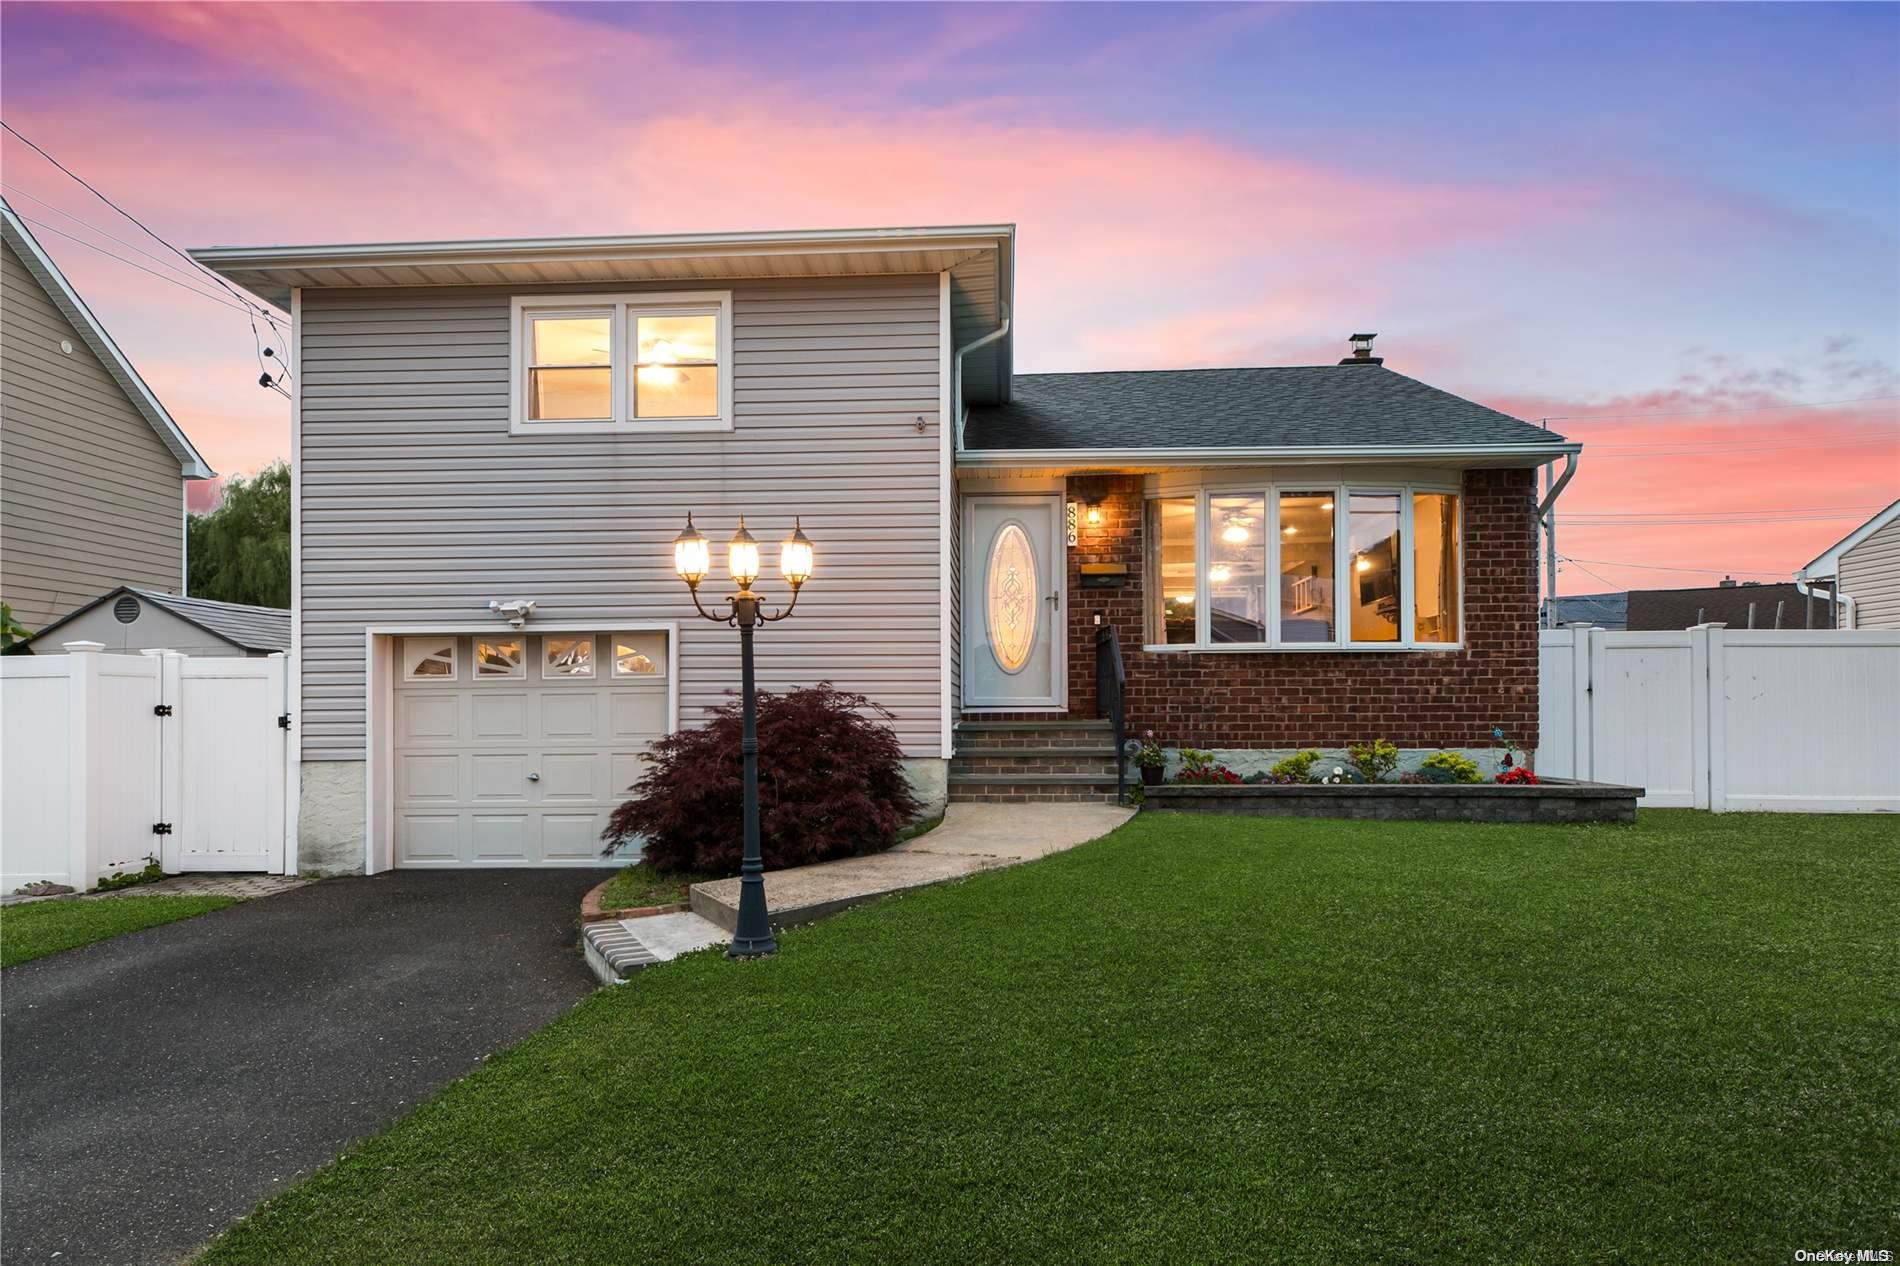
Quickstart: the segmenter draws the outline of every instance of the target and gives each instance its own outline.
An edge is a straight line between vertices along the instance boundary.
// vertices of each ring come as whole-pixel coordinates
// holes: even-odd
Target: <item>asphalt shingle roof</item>
[[[1781,628],[1808,627],[1810,603],[1793,583],[1774,583],[1659,590],[1630,590],[1627,605],[1627,628],[1631,630],[1677,630],[1693,627],[1699,620],[1725,623],[1732,629],[1748,628],[1748,606],[1756,606],[1754,628],[1774,628],[1778,603],[1782,608]],[[1818,595],[1812,605],[1814,626],[1825,627],[1829,615],[1825,598]]]
[[[1563,442],[1564,437],[1379,366],[1349,365],[1016,375],[1008,404],[970,408],[964,447],[971,450],[1397,446],[1441,445],[1455,447]]]
[[[266,652],[291,650],[291,613],[287,610],[184,597],[159,591],[127,586],[136,595],[245,649]]]

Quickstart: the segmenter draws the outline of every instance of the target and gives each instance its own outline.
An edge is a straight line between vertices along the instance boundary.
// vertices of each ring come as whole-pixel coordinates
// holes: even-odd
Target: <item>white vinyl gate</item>
[[[287,676],[283,654],[259,658],[189,657],[174,653],[105,654],[97,643],[73,642],[68,654],[0,657],[0,892],[43,879],[89,890],[103,876],[141,868],[154,857],[166,872],[207,871],[283,872],[286,862]]]
[[[1579,626],[1540,633],[1540,740],[1536,768],[1541,774],[1644,786],[1643,806],[1708,808],[1717,811],[1900,811],[1900,632],[1867,630],[1736,630],[1708,624],[1680,631],[1614,631]]]

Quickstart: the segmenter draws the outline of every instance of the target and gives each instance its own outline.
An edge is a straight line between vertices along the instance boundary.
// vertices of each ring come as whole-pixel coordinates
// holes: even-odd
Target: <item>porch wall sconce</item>
[[[1105,522],[1105,514],[1102,503],[1098,500],[1085,503],[1083,518],[1084,524],[1091,529],[1099,529],[1103,527]]]
[[[755,627],[790,617],[803,584],[811,577],[815,550],[796,519],[793,533],[780,544],[779,573],[791,589],[792,598],[782,611],[764,614],[761,596],[751,590],[760,570],[759,544],[745,527],[743,515],[727,549],[728,573],[740,592],[727,597],[728,613],[708,612],[699,600],[698,587],[710,572],[710,544],[694,526],[690,511],[686,528],[674,541],[675,570],[688,587],[699,616],[737,628],[740,632],[742,671],[743,855],[737,927],[727,955],[734,958],[755,958],[774,953],[777,947],[769,925],[759,833],[758,770],[753,634]]]

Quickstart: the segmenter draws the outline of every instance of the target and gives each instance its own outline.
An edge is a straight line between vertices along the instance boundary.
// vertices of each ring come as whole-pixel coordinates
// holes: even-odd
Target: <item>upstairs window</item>
[[[721,292],[516,297],[512,302],[511,432],[515,434],[567,434],[728,430],[731,426],[731,295]]]

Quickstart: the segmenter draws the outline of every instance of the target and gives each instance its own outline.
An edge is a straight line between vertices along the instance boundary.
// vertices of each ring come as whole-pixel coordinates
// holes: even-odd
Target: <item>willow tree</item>
[[[253,605],[286,608],[290,605],[291,563],[291,490],[289,466],[281,460],[263,468],[253,478],[234,477],[225,485],[220,503],[208,513],[192,516],[188,523],[187,550],[190,596]]]

